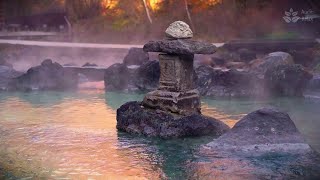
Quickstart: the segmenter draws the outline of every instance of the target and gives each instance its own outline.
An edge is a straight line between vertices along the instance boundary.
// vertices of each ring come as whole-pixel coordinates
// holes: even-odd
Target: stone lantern
[[[178,21],[171,24],[166,31],[167,40],[151,41],[146,44],[143,49],[147,52],[159,52],[160,72],[160,77],[158,89],[147,94],[142,102],[133,101],[123,104],[117,111],[117,130],[135,134],[142,134],[148,136],[154,136],[164,138],[209,135],[219,136],[230,129],[226,124],[216,119],[202,115],[200,111],[200,98],[198,90],[195,89],[193,83],[193,66],[194,54],[210,54],[215,52],[215,46],[211,44],[191,40],[193,34],[187,23]]]
[[[200,98],[198,90],[195,89],[193,83],[193,68],[194,54],[211,54],[215,52],[215,46],[211,44],[190,40],[194,36],[189,26],[185,23],[181,21],[176,21],[169,26],[166,31],[166,35],[167,39],[158,41],[151,41],[146,44],[143,49],[147,52],[159,52],[160,76],[159,86],[157,90],[149,93],[145,97],[143,101],[143,105],[148,107],[155,108],[185,115],[195,113],[200,113]]]

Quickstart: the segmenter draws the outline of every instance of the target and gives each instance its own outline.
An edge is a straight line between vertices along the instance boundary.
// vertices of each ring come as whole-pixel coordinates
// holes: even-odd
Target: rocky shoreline
[[[315,48],[309,58],[305,58],[308,62],[298,64],[302,61],[297,59],[302,53],[297,57],[285,52],[275,52],[264,55],[254,55],[246,50],[240,49],[237,53],[233,52],[228,52],[223,48],[217,48],[217,53],[209,56],[195,57],[196,65],[194,72],[194,80],[197,88],[202,96],[215,97],[257,97],[280,96],[302,96],[305,91],[319,91],[318,74],[317,68],[319,63],[320,53]],[[75,83],[86,81],[100,81],[104,80],[106,91],[150,91],[156,89],[160,75],[160,67],[157,60],[148,60],[150,55],[137,48],[132,48],[124,59],[124,63],[115,64],[107,68],[91,66],[80,67],[72,66],[62,66],[57,63],[46,64],[51,67],[45,70],[43,64],[38,67],[43,67],[42,74],[47,74],[48,81],[54,81],[58,84],[60,73],[64,74],[62,78],[69,78],[68,82],[72,88],[76,88]],[[48,84],[42,84],[40,88],[36,87],[32,88],[32,82],[24,80],[20,78],[20,83],[29,84],[30,88],[20,88],[12,82],[24,73],[15,71],[11,64],[3,60],[0,64],[0,90],[59,90],[70,89],[70,87],[65,87],[62,85],[52,86]],[[50,69],[54,69],[54,66],[60,66],[65,70],[61,71],[50,72]],[[31,69],[35,70],[37,67],[29,69],[25,76],[30,76]],[[77,75],[71,75],[73,71]],[[301,64],[308,64],[306,67]],[[248,63],[247,59],[252,59]]]

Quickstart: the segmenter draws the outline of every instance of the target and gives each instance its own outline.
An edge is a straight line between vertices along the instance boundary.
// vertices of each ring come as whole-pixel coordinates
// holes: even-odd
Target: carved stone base
[[[143,101],[143,105],[147,107],[164,110],[164,111],[168,111],[173,113],[177,113],[182,115],[186,115],[196,113],[200,113],[201,108],[200,107],[201,104],[198,90],[194,89],[186,92],[172,92],[160,90],[152,91],[154,92],[149,92],[145,97]]]

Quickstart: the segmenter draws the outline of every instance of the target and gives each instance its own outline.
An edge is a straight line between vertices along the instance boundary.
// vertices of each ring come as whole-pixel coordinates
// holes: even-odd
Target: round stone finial
[[[165,33],[167,38],[172,39],[184,39],[191,38],[193,37],[193,33],[188,24],[182,21],[176,21],[172,23],[171,23],[167,29],[166,29]]]

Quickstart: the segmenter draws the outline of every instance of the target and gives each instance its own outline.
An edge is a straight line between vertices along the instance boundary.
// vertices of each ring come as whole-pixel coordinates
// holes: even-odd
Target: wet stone
[[[143,50],[147,52],[160,52],[170,54],[182,55],[203,54],[211,54],[215,52],[217,47],[210,43],[200,42],[187,39],[179,39],[177,40],[167,40],[151,41],[144,45]]]

